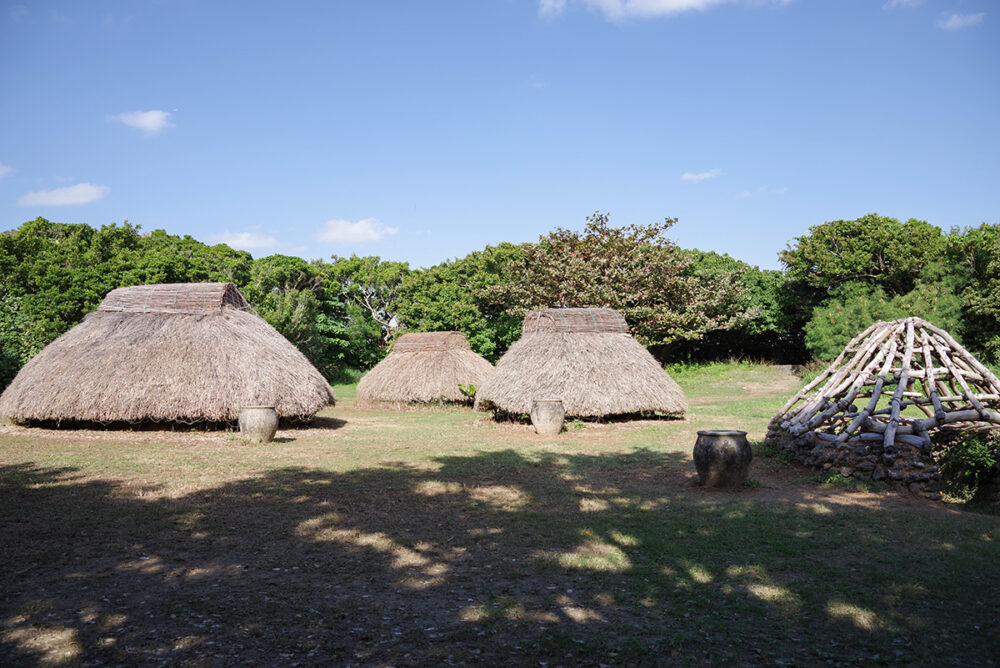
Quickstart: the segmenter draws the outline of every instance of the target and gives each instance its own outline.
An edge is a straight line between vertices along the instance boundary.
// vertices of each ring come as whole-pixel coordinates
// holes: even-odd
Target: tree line
[[[680,248],[667,235],[676,218],[645,225],[612,226],[608,213],[594,213],[581,230],[554,229],[535,243],[501,243],[431,267],[412,269],[405,263],[358,255],[311,261],[280,254],[254,259],[249,253],[155,230],[148,233],[127,222],[96,227],[37,219],[0,234],[0,387],[5,387],[25,362],[96,307],[107,292],[116,287],[152,283],[227,281],[235,283],[258,314],[296,345],[332,382],[376,364],[388,351],[394,338],[405,331],[459,330],[465,333],[475,351],[494,362],[520,335],[521,317],[530,309],[546,307],[611,307],[623,312],[637,338],[663,362],[694,361],[739,357],[794,362],[834,357],[851,337],[876,320],[918,315],[948,329],[986,362],[1000,363],[1000,225],[988,224],[945,232],[926,222],[871,215],[815,225],[778,254],[785,270],[762,270],[726,255]]]

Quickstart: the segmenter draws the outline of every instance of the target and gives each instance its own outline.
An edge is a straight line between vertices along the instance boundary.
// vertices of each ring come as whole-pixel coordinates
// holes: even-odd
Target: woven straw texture
[[[498,362],[495,371],[478,391],[475,405],[478,410],[495,410],[516,414],[528,414],[535,400],[562,400],[567,417],[605,417],[653,412],[682,416],[687,407],[683,392],[643,346],[626,333],[570,331],[526,331]],[[598,322],[624,321],[617,312],[611,311],[616,318],[606,317]],[[586,322],[589,317],[579,317],[578,312],[587,309],[571,309],[576,317],[574,322]],[[539,322],[564,322],[561,318],[538,318]]]
[[[144,422],[218,422],[236,420],[242,406],[273,405],[282,419],[306,419],[335,400],[329,384],[297,348],[258,316],[239,308],[224,306],[198,314],[97,310],[29,360],[0,398],[0,414],[15,421]],[[236,288],[237,303],[246,303]]]
[[[629,333],[628,324],[618,312],[612,309],[560,308],[533,310],[525,316],[522,326],[522,335],[546,332],[551,333]]]
[[[193,283],[189,284],[164,284],[146,285],[117,288],[108,293],[98,308],[101,311],[141,313],[217,314],[225,307],[246,310],[249,306],[236,286],[231,283]]]
[[[455,350],[472,351],[468,341],[463,333],[455,331],[446,331],[444,332],[409,333],[399,337],[395,343],[393,351],[398,353]]]
[[[471,403],[471,399],[461,392],[459,385],[481,386],[493,371],[493,365],[472,351],[465,336],[460,332],[407,333],[398,339],[392,352],[361,379],[357,388],[358,404],[402,409],[414,404],[441,401],[453,403]]]

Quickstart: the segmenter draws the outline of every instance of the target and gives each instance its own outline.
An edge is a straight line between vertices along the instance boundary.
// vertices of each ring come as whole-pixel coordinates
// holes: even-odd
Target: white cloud
[[[12,22],[19,25],[26,23],[29,16],[29,10],[23,5],[13,5],[10,9],[8,14]]]
[[[923,4],[924,0],[890,0],[883,5],[883,9],[906,8],[912,8]]]
[[[948,31],[957,31],[974,27],[982,23],[986,15],[985,13],[965,14],[960,14],[954,13],[943,17],[937,23],[938,27]]]
[[[108,117],[109,121],[118,122],[140,130],[148,135],[152,135],[157,134],[167,128],[175,126],[170,121],[170,112],[159,110],[150,110],[148,111],[142,111],[126,112]]]
[[[566,4],[566,0],[539,0],[539,15],[543,17],[552,17],[557,16],[565,10]]]
[[[248,250],[273,247],[277,245],[277,241],[274,237],[265,235],[258,232],[254,229],[246,232],[232,233],[228,229],[223,233],[210,235],[206,238],[213,244],[225,244],[233,248],[243,250]]]
[[[11,167],[0,163],[0,180],[14,173],[15,170]]]
[[[777,187],[761,186],[754,190],[747,189],[741,192],[736,195],[737,198],[744,199],[758,196],[781,195],[788,193],[789,189],[786,187]]]
[[[697,173],[685,172],[681,177],[684,182],[698,182],[714,178],[720,175],[722,172],[722,168],[715,168],[705,172]]]
[[[107,186],[99,186],[88,183],[80,183],[75,185],[51,190],[29,192],[18,199],[18,206],[65,206],[86,204],[100,199],[106,196],[110,190]]]
[[[327,221],[323,227],[315,236],[318,241],[344,244],[374,242],[397,233],[399,228],[393,227],[388,227],[373,217],[355,222],[337,219]]]
[[[590,10],[601,13],[609,20],[618,21],[630,18],[646,18],[671,15],[691,11],[701,11],[725,4],[741,4],[753,6],[788,4],[794,0],[574,0]],[[539,15],[547,17],[557,16],[565,11],[568,0],[539,0]]]

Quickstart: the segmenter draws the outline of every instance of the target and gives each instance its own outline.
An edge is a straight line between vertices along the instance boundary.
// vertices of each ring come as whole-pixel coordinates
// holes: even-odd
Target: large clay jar
[[[698,474],[699,484],[712,487],[740,487],[746,479],[752,458],[752,451],[747,441],[745,431],[731,430],[704,430],[699,432],[693,451],[694,462]]]
[[[562,429],[565,413],[563,405],[560,400],[537,400],[532,403],[530,418],[537,434],[544,436],[551,436],[559,434]]]
[[[275,408],[271,406],[253,406],[240,408],[239,423],[240,433],[244,439],[266,443],[271,442],[277,430],[278,418]]]

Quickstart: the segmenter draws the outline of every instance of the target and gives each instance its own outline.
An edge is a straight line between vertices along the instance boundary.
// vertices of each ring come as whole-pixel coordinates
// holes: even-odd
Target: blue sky
[[[194,0],[53,2],[0,0],[0,230],[37,217],[96,225],[124,221],[249,250],[256,257],[280,252],[315,259],[357,253],[428,266],[503,241],[533,241],[555,227],[580,228],[592,211],[609,211],[615,225],[678,218],[670,236],[683,246],[723,252],[765,268],[778,268],[777,253],[813,224],[875,212],[902,219],[917,217],[946,229],[1000,220],[1000,6],[992,0],[371,0],[324,2],[211,2]]]

